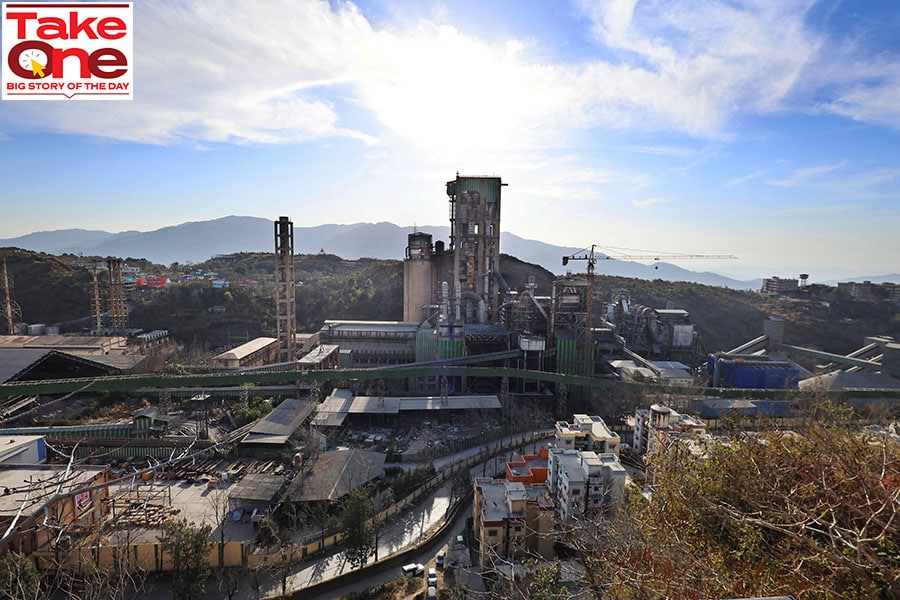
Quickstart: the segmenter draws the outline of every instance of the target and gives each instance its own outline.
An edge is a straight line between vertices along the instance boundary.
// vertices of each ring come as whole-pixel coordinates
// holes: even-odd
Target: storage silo
[[[421,323],[423,319],[423,307],[435,304],[435,282],[434,265],[432,259],[433,252],[432,235],[422,232],[413,232],[408,235],[408,240],[403,267],[404,294],[403,303],[403,321]]]

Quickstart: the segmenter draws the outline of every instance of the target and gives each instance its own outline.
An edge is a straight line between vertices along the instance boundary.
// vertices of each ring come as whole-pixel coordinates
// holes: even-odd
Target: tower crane
[[[585,322],[585,347],[584,358],[586,365],[586,374],[593,375],[591,351],[593,302],[593,291],[595,276],[595,267],[597,260],[650,260],[657,262],[667,259],[709,259],[713,260],[728,259],[737,259],[735,255],[715,254],[702,254],[654,252],[612,247],[603,247],[592,244],[590,248],[562,257],[563,267],[573,260],[583,260],[587,262],[586,275]],[[595,253],[596,248],[616,253],[615,255]],[[641,253],[639,254],[627,254],[622,251]]]

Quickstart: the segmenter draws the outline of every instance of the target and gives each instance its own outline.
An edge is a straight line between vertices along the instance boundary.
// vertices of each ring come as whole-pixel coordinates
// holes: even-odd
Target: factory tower
[[[276,262],[275,276],[276,314],[276,327],[278,343],[278,362],[286,362],[294,360],[294,355],[296,348],[296,310],[295,287],[294,246],[293,224],[288,217],[282,216],[274,223]]]

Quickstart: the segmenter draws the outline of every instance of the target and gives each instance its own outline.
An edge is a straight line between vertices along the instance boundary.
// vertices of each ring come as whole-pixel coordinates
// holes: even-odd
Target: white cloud
[[[797,187],[806,185],[819,176],[839,170],[845,167],[847,163],[844,160],[842,163],[819,165],[798,170],[788,177],[784,179],[771,180],[767,181],[768,184],[783,187]]]
[[[665,198],[648,198],[646,199],[634,199],[630,202],[635,208],[642,209],[667,201]]]
[[[706,138],[726,137],[734,115],[766,113],[785,108],[799,84],[814,90],[838,83],[842,89],[832,101],[820,102],[818,108],[853,118],[900,125],[900,69],[893,63],[869,61],[855,69],[828,67],[821,51],[826,39],[804,24],[812,0],[793,2],[703,0],[695,3],[625,0],[581,3],[599,45],[597,56],[564,63],[547,62],[539,40],[508,38],[483,40],[442,22],[440,10],[429,20],[396,19],[386,28],[375,28],[352,2],[246,0],[226,7],[211,0],[147,0],[136,4],[135,102],[92,103],[72,102],[10,107],[5,118],[36,128],[154,143],[289,143],[337,136],[352,137],[374,145],[391,136],[438,156],[486,162],[511,151],[569,148],[572,136],[583,130],[603,129],[682,132]],[[640,152],[678,153],[679,148],[634,146]],[[849,47],[840,54],[842,65],[856,56]]]

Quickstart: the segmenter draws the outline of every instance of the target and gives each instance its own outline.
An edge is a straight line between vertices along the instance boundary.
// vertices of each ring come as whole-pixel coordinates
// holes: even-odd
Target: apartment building
[[[489,566],[499,558],[506,560],[539,556],[548,559],[553,557],[554,529],[554,504],[546,488],[548,451],[545,447],[536,454],[526,454],[506,464],[506,479],[477,478],[475,482],[474,527],[481,551],[481,566]],[[524,509],[521,501],[524,491]]]
[[[654,404],[648,409],[638,408],[635,413],[633,446],[636,452],[642,456],[654,453],[660,443],[664,443],[670,436],[677,436],[685,434],[702,434],[706,432],[706,426],[704,422],[694,417],[682,414],[662,404]]]
[[[624,498],[624,488],[626,473],[617,456],[611,452],[599,453],[588,450],[554,448],[549,451],[547,488],[556,505],[556,515],[559,520],[566,521],[575,516],[592,516],[612,513],[621,506]]]
[[[555,435],[557,447],[564,450],[585,450],[600,453],[611,453],[618,457],[620,449],[620,436],[606,425],[602,418],[598,416],[591,416],[584,414],[574,414],[572,424],[562,420],[555,423],[556,431]]]

